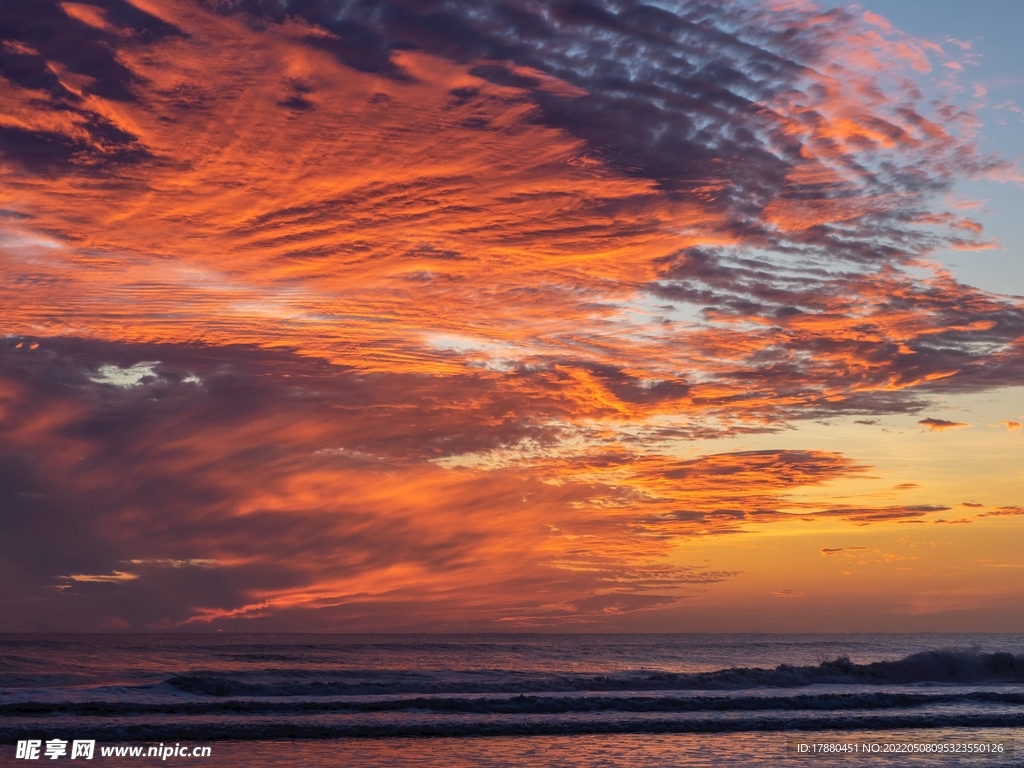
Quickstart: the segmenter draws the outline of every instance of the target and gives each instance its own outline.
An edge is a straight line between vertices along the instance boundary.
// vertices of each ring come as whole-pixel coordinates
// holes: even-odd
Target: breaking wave
[[[933,650],[913,654],[899,660],[856,664],[846,657],[823,661],[815,666],[780,665],[774,668],[732,668],[702,673],[684,673],[644,670],[599,674],[561,673],[523,673],[500,671],[464,673],[440,672],[336,671],[267,670],[256,680],[213,672],[173,676],[165,683],[180,691],[209,696],[288,696],[391,695],[405,693],[437,694],[538,693],[546,692],[607,691],[735,690],[758,688],[789,688],[813,685],[942,683],[949,684],[972,684],[996,682],[1024,682],[1024,657],[1003,652],[991,653],[957,650]],[[282,679],[265,679],[276,674]]]
[[[1024,727],[1024,655],[963,650],[929,650],[894,660],[858,664],[843,656],[811,665],[780,665],[773,668],[740,667],[688,673],[640,669],[599,673],[541,671],[410,669],[258,669],[184,673],[143,685],[36,687],[0,699],[0,740],[35,738],[61,729],[98,740],[239,739],[286,739],[411,736],[498,736],[639,733],[680,733]]]
[[[0,705],[0,715],[70,714],[96,716],[158,714],[165,715],[315,713],[390,713],[411,710],[427,713],[462,714],[554,714],[600,712],[671,713],[786,711],[831,711],[911,709],[944,705],[997,704],[1024,705],[1024,692],[971,691],[960,693],[925,693],[891,692],[804,694],[789,696],[613,696],[605,695],[567,696],[563,695],[465,698],[445,696],[371,700],[272,700],[234,699],[211,701],[136,702],[111,701],[61,702],[30,702]]]

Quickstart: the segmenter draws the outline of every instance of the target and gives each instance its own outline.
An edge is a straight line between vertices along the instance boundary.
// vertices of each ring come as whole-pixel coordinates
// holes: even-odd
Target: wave
[[[817,731],[886,731],[922,729],[1024,728],[1024,712],[968,714],[887,714],[879,716],[853,716],[843,713],[833,715],[777,717],[660,719],[649,718],[528,720],[522,719],[438,719],[433,721],[343,722],[332,720],[312,722],[270,720],[256,721],[141,722],[101,723],[63,720],[60,727],[78,738],[92,738],[102,741],[167,741],[262,740],[331,738],[524,736],[643,733],[693,733]],[[0,742],[8,743],[25,738],[51,738],[55,727],[52,721],[21,725],[0,725]]]
[[[189,672],[146,685],[56,688],[41,685],[0,700],[0,742],[66,732],[103,741],[242,740],[422,736],[434,737],[767,731],[869,730],[1024,727],[1024,656],[968,650],[932,650],[895,660],[858,664],[843,656],[807,666],[739,667],[696,673],[637,669],[604,673],[491,670],[370,669],[366,670],[276,669]]]
[[[934,650],[916,653],[898,660],[856,664],[847,657],[825,660],[814,666],[780,665],[774,668],[732,668],[702,673],[682,673],[648,670],[639,670],[602,674],[560,673],[525,673],[510,671],[466,672],[420,672],[377,670],[325,672],[321,670],[266,670],[256,679],[216,672],[199,672],[174,676],[164,682],[179,691],[206,696],[311,696],[479,693],[522,693],[594,691],[730,690],[760,688],[789,688],[813,685],[942,683],[951,684],[974,684],[996,682],[1024,682],[1024,657],[1003,652],[989,653],[960,650]]]
[[[972,691],[959,693],[924,693],[890,692],[805,694],[787,696],[545,696],[518,696],[507,698],[420,697],[378,700],[291,700],[283,701],[242,699],[210,701],[139,702],[135,701],[21,702],[0,705],[0,715],[27,715],[132,716],[153,715],[375,713],[411,711],[450,714],[514,714],[519,715],[603,712],[670,713],[785,711],[834,711],[908,709],[945,705],[1024,705],[1024,692]]]

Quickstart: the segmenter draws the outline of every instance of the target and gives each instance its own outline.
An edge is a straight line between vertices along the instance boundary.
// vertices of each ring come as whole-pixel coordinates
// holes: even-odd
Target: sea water
[[[212,765],[482,766],[941,765],[1024,765],[1012,748],[1024,735],[1024,635],[907,635],[519,634],[493,635],[112,634],[106,635],[0,635],[0,762],[17,764],[16,742],[60,740],[70,743],[95,740],[95,762],[194,763]],[[798,753],[796,745],[831,745],[825,754]],[[966,745],[1001,745],[997,751],[964,752]],[[209,757],[191,756],[195,747],[209,747]],[[132,747],[142,747],[143,758],[128,758]],[[144,757],[152,747],[165,757]]]

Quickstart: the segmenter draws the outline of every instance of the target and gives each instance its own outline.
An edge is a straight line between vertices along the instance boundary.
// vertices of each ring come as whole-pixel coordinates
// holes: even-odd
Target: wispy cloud
[[[1007,506],[984,512],[979,514],[979,517],[1011,517],[1024,515],[1024,507],[1018,506]]]
[[[928,417],[917,422],[931,431],[941,432],[953,429],[957,429],[972,426],[966,423]]]
[[[821,551],[822,556],[828,557],[838,555],[842,553],[866,551],[867,547],[840,547],[838,548],[822,548]]]
[[[112,573],[106,574],[76,574],[65,576],[60,576],[59,578],[78,583],[107,583],[114,584],[136,580],[139,576],[133,573],[118,571],[113,571]]]

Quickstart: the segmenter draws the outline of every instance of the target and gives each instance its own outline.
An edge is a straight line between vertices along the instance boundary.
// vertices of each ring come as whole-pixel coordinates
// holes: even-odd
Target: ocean
[[[70,759],[74,741],[94,742],[94,762],[153,764],[367,766],[678,766],[876,765],[997,766],[1024,765],[1024,705],[1024,635],[976,634],[879,635],[595,634],[358,635],[212,634],[0,635],[0,763],[21,765],[33,740],[42,761]]]

